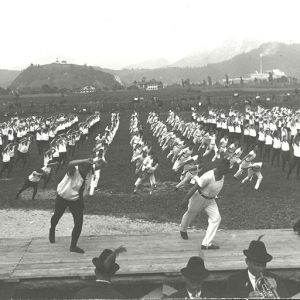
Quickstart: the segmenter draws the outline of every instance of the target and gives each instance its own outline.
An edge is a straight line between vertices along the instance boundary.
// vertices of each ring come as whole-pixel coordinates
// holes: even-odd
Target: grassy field
[[[85,214],[91,214],[121,216],[126,216],[133,219],[141,219],[158,222],[174,222],[179,223],[184,212],[179,206],[189,187],[174,193],[174,185],[179,181],[179,177],[171,172],[172,163],[166,160],[167,153],[163,153],[150,131],[150,126],[146,122],[148,111],[141,111],[140,116],[144,129],[144,133],[153,143],[153,147],[157,154],[159,161],[159,167],[156,174],[159,189],[149,196],[149,186],[145,186],[135,197],[131,195],[135,183],[134,171],[135,167],[129,163],[132,155],[130,144],[129,122],[132,111],[125,111],[120,113],[121,119],[120,127],[113,142],[107,152],[106,156],[109,166],[101,172],[101,176],[99,184],[100,190],[94,197],[85,200]],[[226,175],[224,187],[220,195],[221,199],[217,200],[222,220],[220,229],[250,229],[273,228],[290,228],[293,222],[299,218],[299,182],[295,177],[294,173],[288,181],[281,168],[268,166],[262,170],[263,180],[259,191],[254,190],[255,182],[248,182],[244,185],[234,179],[233,174],[237,171],[237,166]],[[20,164],[15,166],[11,174],[12,180],[0,180],[0,187],[2,194],[0,200],[0,209],[15,208],[31,211],[32,209],[53,210],[55,198],[54,194],[57,185],[66,173],[66,167],[57,174],[53,176],[45,191],[39,190],[39,196],[33,202],[31,199],[31,189],[17,200],[15,200],[16,193],[31,172],[42,167],[43,158],[37,154],[37,148],[34,143],[30,151],[31,159],[24,169]],[[76,154],[74,158],[80,158],[89,157],[94,143],[93,135]],[[207,216],[201,212],[199,217],[191,224],[199,229],[207,227]],[[100,131],[111,121],[109,113],[102,113]],[[204,171],[214,167],[210,162],[212,155],[207,158]],[[184,112],[187,118],[190,118],[190,112]],[[167,112],[162,112],[162,116],[167,118]],[[87,116],[81,116],[83,120]]]

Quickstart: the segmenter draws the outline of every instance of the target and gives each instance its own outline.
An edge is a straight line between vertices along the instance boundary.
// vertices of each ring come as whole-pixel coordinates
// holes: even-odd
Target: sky
[[[144,1],[118,0],[88,0],[82,1],[70,0],[25,0],[1,0],[0,32],[1,36],[0,53],[0,69],[14,69],[21,66],[25,67],[41,58],[48,57],[68,58],[70,62],[119,69],[134,63],[156,58],[164,58],[170,61],[174,62],[191,53],[199,51],[204,47],[212,48],[216,47],[229,36],[235,36],[240,39],[255,38],[262,42],[271,41],[290,43],[300,43],[300,36],[297,22],[300,5],[300,1],[296,0],[274,1],[264,0],[240,1],[230,0],[224,1],[215,0],[197,1],[157,0]]]

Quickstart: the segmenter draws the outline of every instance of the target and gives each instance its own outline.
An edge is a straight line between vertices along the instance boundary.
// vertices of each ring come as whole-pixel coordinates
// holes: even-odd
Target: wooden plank
[[[104,236],[84,236],[80,238],[79,244],[86,251],[85,255],[69,253],[70,237],[56,237],[56,244],[50,244],[47,237],[41,237],[30,239],[0,239],[0,267],[2,276],[8,274],[11,279],[32,279],[78,277],[90,277],[94,275],[94,267],[91,261],[93,257],[97,257],[105,248],[113,249],[123,244],[128,252],[117,258],[121,268],[118,274],[131,277],[136,275],[141,276],[146,273],[149,278],[159,274],[180,276],[180,269],[186,266],[189,257],[199,254],[199,250],[206,231],[189,232],[190,239],[186,241],[181,239],[178,232],[167,234],[156,234]],[[227,231],[223,230],[218,231],[214,242],[222,247],[218,251],[200,251],[204,257],[206,266],[216,277],[238,270],[246,268],[244,259],[243,250],[248,248],[250,242],[257,239],[259,235],[264,234],[263,240],[266,245],[268,252],[275,258],[267,266],[271,269],[288,275],[294,270],[297,277],[300,269],[300,259],[298,259],[300,240],[290,228],[281,230],[271,230]]]

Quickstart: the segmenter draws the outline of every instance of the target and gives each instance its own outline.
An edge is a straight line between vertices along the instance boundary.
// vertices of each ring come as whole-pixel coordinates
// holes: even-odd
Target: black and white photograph
[[[161,1],[47,0],[2,0],[1,4],[0,110],[0,299],[165,299],[300,298],[300,36],[298,26],[300,2],[296,0],[278,1],[165,0]]]

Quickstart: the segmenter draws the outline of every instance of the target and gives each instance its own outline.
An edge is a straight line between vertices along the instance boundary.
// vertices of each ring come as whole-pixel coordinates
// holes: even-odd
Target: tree
[[[206,80],[203,80],[203,85],[206,86]]]
[[[273,73],[271,72],[269,72],[269,75],[268,79],[269,83],[273,83]]]
[[[242,77],[240,77],[240,84],[243,85],[244,83],[244,81]]]
[[[229,79],[227,74],[225,74],[226,85],[228,86],[229,84]]]
[[[287,83],[288,80],[286,76],[282,76],[280,79],[281,82],[283,83]]]
[[[211,76],[208,76],[208,85],[211,86],[212,84]]]
[[[51,88],[48,84],[44,84],[43,86],[42,84],[42,91],[45,93],[51,93]]]

